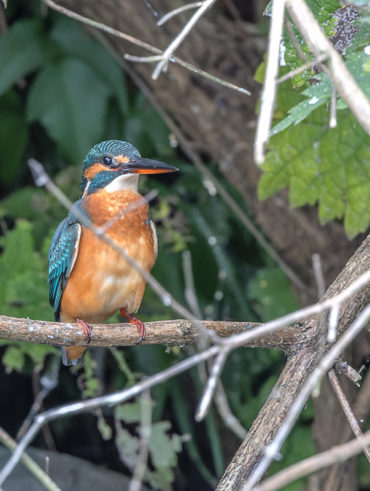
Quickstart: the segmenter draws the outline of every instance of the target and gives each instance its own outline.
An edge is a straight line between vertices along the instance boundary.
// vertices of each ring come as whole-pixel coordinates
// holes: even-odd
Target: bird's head
[[[131,188],[137,191],[138,179],[140,174],[154,174],[174,172],[179,171],[176,167],[157,161],[143,158],[134,146],[126,142],[119,140],[110,140],[99,143],[92,148],[86,157],[83,163],[83,171],[81,185],[81,190],[83,194],[90,194],[105,187],[110,192]]]

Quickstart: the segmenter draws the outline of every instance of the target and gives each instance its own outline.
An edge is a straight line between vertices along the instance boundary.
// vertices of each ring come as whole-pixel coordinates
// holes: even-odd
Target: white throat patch
[[[112,181],[107,185],[104,188],[106,192],[111,193],[119,191],[127,190],[131,190],[137,192],[138,188],[139,174],[127,173],[129,174],[123,174],[119,176]]]

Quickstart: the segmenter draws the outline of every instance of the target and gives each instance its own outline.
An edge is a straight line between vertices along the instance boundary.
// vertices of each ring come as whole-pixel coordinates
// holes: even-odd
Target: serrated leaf
[[[21,78],[35,70],[43,64],[46,58],[46,44],[47,42],[43,26],[40,20],[24,20],[16,22],[12,28],[0,39],[0,64],[1,68],[0,87],[0,94],[4,93],[16,82]]]
[[[26,124],[23,105],[18,95],[14,92],[10,92],[0,98],[0,154],[1,158],[0,173],[0,180],[6,187],[10,187],[15,184],[20,177],[25,166],[24,154],[28,143],[28,129]]]
[[[307,98],[289,109],[289,115],[273,127],[270,133],[271,137],[284,130],[292,124],[297,125],[303,120],[312,112],[330,99],[332,92],[332,84],[325,73],[321,73],[315,77],[319,82],[304,90],[301,94]],[[366,64],[369,60],[369,56],[364,51],[353,53],[347,57],[346,64],[348,70],[352,75],[363,92],[370,98],[370,74],[366,70]],[[348,106],[340,99],[336,109],[344,109]],[[339,113],[338,118],[342,117]]]
[[[63,49],[68,56],[78,57],[90,66],[95,72],[98,77],[111,88],[112,92],[117,100],[121,111],[123,115],[128,115],[129,111],[129,104],[126,84],[123,72],[121,68],[110,53],[99,43],[85,33],[77,22],[66,18],[61,18],[56,23],[50,34],[52,39],[55,40],[59,47]]]
[[[80,161],[94,144],[103,137],[106,118],[107,104],[111,91],[110,87],[99,78],[87,64],[77,59],[70,58],[61,60],[49,65],[37,76],[30,91],[27,103],[27,113],[29,121],[39,121],[45,128],[50,135],[60,146],[62,152],[67,160],[72,163]]]
[[[297,127],[292,126],[272,139],[269,151],[263,168],[264,172],[259,184],[259,196],[264,198],[289,185],[289,195],[292,206],[318,203],[321,223],[344,216],[344,223],[347,234],[351,237],[367,229],[370,222],[370,149],[367,135],[348,110],[343,111],[335,129],[329,129],[325,124],[327,116],[323,108],[314,113]]]

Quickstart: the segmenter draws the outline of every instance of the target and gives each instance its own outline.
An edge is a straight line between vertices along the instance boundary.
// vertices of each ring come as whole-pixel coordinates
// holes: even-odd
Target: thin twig
[[[265,77],[261,97],[261,106],[258,119],[254,147],[254,159],[257,165],[263,164],[265,157],[265,146],[268,142],[274,107],[277,87],[277,78],[279,67],[280,44],[283,28],[285,5],[285,0],[274,0],[273,2],[271,23],[269,37],[269,42],[267,51],[268,55],[267,60]]]
[[[289,19],[286,17],[285,19],[284,26],[288,34],[290,40],[298,56],[301,60],[302,62],[306,63],[307,61],[307,56],[305,52],[303,50],[300,43],[297,38],[296,34],[295,34],[293,26]]]
[[[346,103],[354,116],[367,133],[370,134],[370,102],[357,84],[355,80],[348,70],[342,58],[325,35],[316,19],[307,5],[304,0],[286,0],[286,5],[292,19],[313,53],[317,57],[325,53],[329,58],[328,69],[325,70],[333,85]]]
[[[121,391],[83,401],[68,404],[40,413],[35,419],[33,423],[18,445],[16,449],[11,457],[3,468],[0,474],[0,486],[2,485],[19,461],[24,451],[35,437],[43,425],[48,422],[63,417],[70,416],[90,411],[99,407],[106,406],[111,407],[126,401],[159,384],[164,382],[169,379],[216,355],[219,349],[216,345],[203,352],[195,355],[177,364],[143,380],[132,387]]]
[[[335,87],[332,88],[332,89],[330,105],[330,112],[329,127],[332,128],[336,128],[337,124],[337,93]]]
[[[325,292],[325,282],[322,265],[321,260],[321,258],[319,254],[316,253],[312,255],[312,259],[313,269],[316,285],[317,287],[318,299],[322,298]]]
[[[197,409],[195,415],[195,420],[198,422],[202,421],[206,415],[210,406],[220,376],[227,357],[229,353],[229,349],[223,348],[218,354],[213,364],[205,387]]]
[[[182,12],[200,7],[203,3],[203,1],[197,1],[199,2],[194,2],[184,5],[173,10],[169,12],[160,18],[157,23],[158,27],[163,25],[169,20],[175,16],[181,14]]]
[[[243,439],[247,433],[230,409],[220,378],[218,379],[214,395],[214,402],[219,415],[227,428],[234,432],[239,438]],[[200,319],[202,319],[202,314],[195,288],[192,263],[190,250],[183,251],[183,267],[185,283],[185,297],[193,313]],[[198,366],[200,379],[206,383],[206,369],[203,364]],[[198,344],[198,348],[206,349],[208,346],[209,339],[202,338]],[[210,403],[203,414],[205,415],[209,408]],[[208,362],[208,367],[210,367],[211,361],[210,359]],[[212,375],[212,368],[211,370],[211,377]]]
[[[250,491],[259,481],[262,478],[272,461],[278,454],[280,450],[308,399],[310,395],[325,372],[329,370],[339,356],[344,350],[366,325],[370,318],[370,304],[361,311],[357,318],[348,328],[341,337],[324,356],[316,367],[309,376],[306,381],[297,397],[291,406],[284,422],[278,431],[273,440],[266,448],[263,456],[253,470],[246,482],[243,491]]]
[[[24,420],[17,434],[17,441],[21,438],[27,430],[31,424],[35,416],[42,408],[43,402],[46,397],[53,391],[58,384],[60,364],[59,358],[55,357],[51,362],[51,366],[47,369],[41,378],[40,381],[42,388],[36,395],[34,401],[28,414]]]
[[[132,36],[115,29],[70,10],[57,4],[51,0],[43,0],[43,2],[51,8],[65,15],[89,26],[103,31],[144,49],[162,57],[163,53],[161,50],[151,45]],[[173,56],[169,61],[173,62],[200,76],[212,81],[225,87],[236,91],[245,95],[249,95],[251,94],[247,89],[235,85],[209,73],[177,57]],[[129,57],[131,55],[124,55]]]
[[[247,435],[247,432],[238,419],[235,417],[230,408],[221,380],[219,380],[216,389],[214,397],[216,407],[219,414],[227,428],[228,428],[237,436],[243,441]]]
[[[362,377],[357,370],[356,370],[352,367],[346,362],[341,359],[340,359],[335,363],[334,367],[338,374],[339,373],[345,375],[348,379],[358,387],[360,387],[359,383],[362,379]]]
[[[361,438],[333,447],[326,451],[305,459],[277,473],[264,481],[259,485],[253,488],[256,491],[273,491],[284,488],[288,484],[307,475],[339,462],[342,462],[361,452],[364,447],[370,444],[370,429]]]
[[[144,478],[148,463],[149,445],[151,433],[152,419],[152,402],[149,391],[144,391],[140,397],[140,427],[139,431],[140,435],[139,451],[136,459],[134,473],[129,485],[129,491],[140,491]]]
[[[357,439],[359,439],[364,435],[360,427],[349,403],[341,387],[338,379],[333,369],[328,372],[328,377],[331,385],[336,395],[345,415],[352,430]],[[369,463],[370,463],[370,448],[366,447],[363,447],[363,452]]]
[[[327,339],[330,344],[336,340],[338,323],[339,319],[340,310],[340,306],[339,304],[335,304],[330,311],[329,317],[328,328],[328,332]]]
[[[324,54],[313,60],[308,62],[301,66],[289,72],[277,79],[277,84],[280,84],[285,81],[303,72],[312,68],[313,66],[321,64],[323,62],[328,59],[328,54]]]
[[[175,38],[168,46],[162,55],[162,59],[157,65],[153,71],[152,76],[152,80],[157,80],[159,76],[162,71],[167,69],[168,63],[171,57],[172,58],[174,53],[182,43],[193,28],[199,20],[205,13],[215,2],[217,0],[204,0],[201,5],[198,9],[193,15],[181,31]]]
[[[61,491],[58,485],[49,477],[47,473],[43,471],[39,465],[27,454],[24,453],[20,459],[22,462],[29,470],[40,482],[47,490],[52,491]],[[17,447],[17,442],[12,439],[5,431],[4,429],[0,427],[0,442],[11,451],[15,451]]]

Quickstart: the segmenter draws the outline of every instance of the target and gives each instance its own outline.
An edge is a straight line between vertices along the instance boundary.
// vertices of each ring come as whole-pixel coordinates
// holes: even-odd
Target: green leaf
[[[162,421],[152,425],[149,444],[149,448],[154,466],[158,469],[175,467],[177,463],[177,452],[181,451],[182,443],[181,437],[177,435],[168,436],[167,431],[172,427],[169,421]]]
[[[13,346],[9,346],[6,350],[2,358],[2,362],[6,369],[6,372],[9,373],[14,370],[20,372],[24,365],[25,359],[24,355],[22,351]]]
[[[102,82],[110,86],[111,90],[118,102],[122,114],[127,116],[129,111],[128,93],[124,76],[123,71],[111,54],[102,45],[86,34],[77,22],[66,18],[60,18],[56,23],[51,32],[51,38],[56,41],[59,47],[63,49],[68,57],[78,57],[94,71],[96,77],[100,78]]]
[[[99,78],[89,66],[80,60],[70,58],[48,65],[37,77],[30,91],[27,103],[27,113],[29,121],[38,121],[43,125],[50,135],[60,146],[62,153],[69,162],[74,163],[80,161],[91,147],[102,138],[106,121],[107,101],[111,93],[109,86]]]
[[[46,259],[41,258],[39,254],[34,250],[32,231],[30,223],[20,219],[13,230],[7,232],[5,236],[1,238],[0,245],[4,248],[0,258],[0,276],[2,280],[0,283],[0,313],[16,317],[27,317],[46,320],[52,318],[52,312],[48,302],[47,279],[47,266]]]
[[[1,68],[0,87],[0,94],[4,93],[16,82],[21,78],[35,70],[45,62],[46,56],[46,44],[47,42],[45,32],[41,20],[25,20],[16,22],[12,28],[5,35],[0,38],[0,64]]]
[[[5,186],[9,188],[15,184],[20,177],[25,167],[25,160],[24,155],[28,142],[28,131],[25,119],[23,106],[19,97],[15,92],[10,92],[0,98],[0,153],[1,157],[0,174],[0,180]]]
[[[270,134],[272,136],[284,130],[292,124],[297,125],[309,115],[313,111],[324,103],[330,100],[332,92],[332,85],[325,73],[322,73],[314,77],[321,81],[304,90],[302,94],[306,99],[289,109],[289,115],[273,127]],[[359,86],[366,95],[370,98],[370,73],[366,71],[366,64],[369,60],[369,56],[364,51],[351,54],[346,61],[347,68],[354,78]],[[336,109],[344,109],[348,106],[340,99]],[[342,114],[338,114],[339,119]]]
[[[358,233],[366,230],[370,222],[370,149],[367,135],[348,110],[342,112],[336,128],[330,130],[325,124],[327,116],[325,110],[319,109],[298,126],[289,128],[272,139],[265,163],[263,167],[264,173],[259,184],[259,196],[263,199],[284,187],[289,186],[290,201],[293,206],[318,203],[319,207],[319,217],[322,223],[344,216],[344,223],[347,234],[352,237]]]

